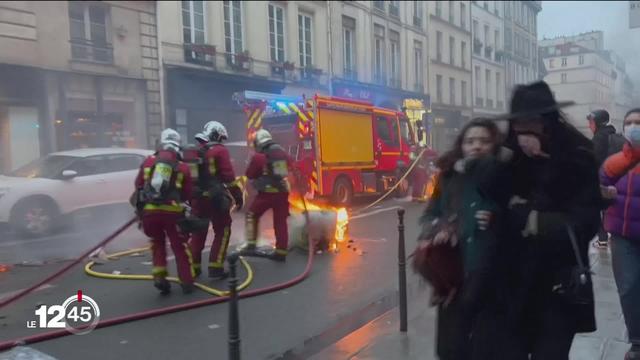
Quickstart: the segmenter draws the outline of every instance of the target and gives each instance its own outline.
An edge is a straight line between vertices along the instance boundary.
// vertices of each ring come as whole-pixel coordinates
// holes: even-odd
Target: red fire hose
[[[225,302],[229,300],[229,296],[223,296],[210,299],[198,300],[182,304],[129,314],[105,320],[99,322],[96,328],[102,328],[172,313],[192,309],[199,307]],[[68,265],[39,283],[19,293],[0,303],[0,308],[9,304],[31,292],[65,272],[73,266],[79,263],[87,256],[100,247],[111,241],[135,222],[134,218],[121,227],[115,232],[90,250],[85,253]],[[305,270],[299,275],[289,281],[269,286],[240,293],[238,297],[243,298],[252,297],[276,291],[296,285],[305,279],[309,274],[313,264],[314,252],[314,248],[310,237],[309,242],[308,261]],[[0,351],[4,351],[12,348],[18,346],[40,342],[66,336],[73,334],[65,330],[57,330],[34,335],[10,340],[0,343]]]

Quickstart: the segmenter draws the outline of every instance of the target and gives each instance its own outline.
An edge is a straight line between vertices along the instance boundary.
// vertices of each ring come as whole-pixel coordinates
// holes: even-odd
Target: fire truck
[[[377,107],[370,103],[343,98],[315,95],[311,98],[301,98],[249,91],[234,94],[234,100],[241,104],[247,117],[247,140],[257,129],[264,128],[271,133],[275,141],[285,148],[295,161],[300,176],[297,182],[298,190],[313,198],[328,198],[334,205],[345,206],[350,204],[354,196],[386,192],[396,184],[409,167],[415,155],[421,150],[415,139],[423,137],[415,134],[412,124],[403,112]],[[411,177],[407,177],[396,189],[396,195],[403,196],[407,194]]]

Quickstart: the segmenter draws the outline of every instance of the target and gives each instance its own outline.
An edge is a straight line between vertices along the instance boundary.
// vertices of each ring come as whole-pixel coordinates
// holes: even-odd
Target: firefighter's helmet
[[[209,140],[205,134],[201,132],[199,133],[197,133],[194,137],[197,142],[202,144],[206,144]]]
[[[258,149],[262,148],[269,143],[273,141],[271,134],[266,130],[264,129],[259,129],[255,134],[254,141],[254,145],[256,149]]]
[[[206,123],[204,127],[203,134],[211,141],[217,142],[221,142],[228,139],[228,134],[226,128],[220,123],[216,121],[211,121]]]
[[[170,128],[166,128],[168,129],[163,130],[160,137],[160,145],[162,149],[169,150],[179,151],[180,149],[181,136],[178,132]]]

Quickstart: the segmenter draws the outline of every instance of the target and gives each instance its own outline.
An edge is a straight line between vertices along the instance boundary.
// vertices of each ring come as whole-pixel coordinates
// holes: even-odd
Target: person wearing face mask
[[[604,163],[600,171],[600,179],[606,197],[610,199],[612,204],[605,212],[604,221],[605,230],[612,234],[610,247],[611,247],[612,266],[631,347],[624,360],[640,360],[640,184],[640,108],[636,108],[629,111],[625,116],[623,126],[623,133],[627,141],[622,150],[608,158]]]
[[[510,285],[511,291],[509,315],[510,325],[521,352],[519,359],[544,360],[567,360],[574,336],[579,333],[596,331],[593,291],[588,264],[588,248],[601,223],[600,212],[605,206],[601,195],[592,142],[566,120],[559,109],[573,102],[556,102],[548,86],[544,81],[516,87],[511,102],[510,127],[507,143],[514,151],[512,166],[514,180],[507,218],[510,229],[510,241],[518,246],[512,258]]]
[[[471,344],[471,336],[477,316],[495,297],[495,268],[502,214],[508,199],[504,198],[509,181],[504,181],[502,166],[508,160],[510,152],[500,147],[498,142],[499,132],[495,123],[487,119],[474,119],[463,128],[452,149],[437,160],[436,164],[440,170],[434,192],[420,220],[422,228],[417,251],[440,246],[453,247],[461,260],[452,263],[440,262],[429,266],[433,273],[450,277],[455,273],[462,273],[462,279],[449,279],[448,283],[462,283],[456,288],[438,286],[434,283],[437,277],[425,275],[426,280],[435,286],[431,304],[438,306],[437,334],[437,355],[442,360],[475,359]],[[460,262],[463,269],[457,268]],[[432,266],[441,266],[437,270]]]

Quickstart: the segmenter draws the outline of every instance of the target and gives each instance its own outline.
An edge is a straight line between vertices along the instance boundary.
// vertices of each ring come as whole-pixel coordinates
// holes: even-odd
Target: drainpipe
[[[327,11],[328,33],[328,85],[329,95],[333,95],[332,81],[333,77],[333,55],[332,48],[333,50],[332,31],[332,12],[331,1],[327,1]]]

